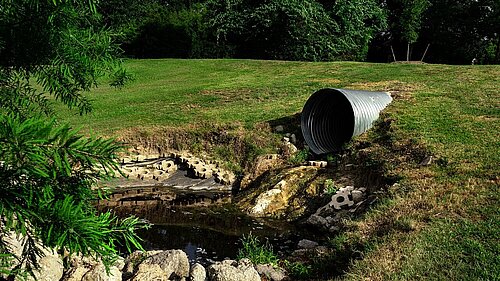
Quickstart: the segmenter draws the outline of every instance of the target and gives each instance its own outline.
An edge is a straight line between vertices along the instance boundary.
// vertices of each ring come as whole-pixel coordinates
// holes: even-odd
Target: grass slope
[[[145,127],[161,125],[179,127],[211,122],[222,124],[240,123],[249,130],[256,124],[289,116],[300,111],[310,94],[323,87],[331,87],[386,91],[393,91],[396,99],[387,110],[399,131],[422,142],[445,164],[406,171],[405,184],[411,188],[384,201],[363,218],[352,223],[358,236],[380,227],[381,222],[390,218],[401,231],[392,231],[376,239],[368,239],[371,245],[364,250],[364,259],[353,262],[343,279],[409,279],[500,280],[500,221],[499,217],[500,153],[500,66],[467,66],[380,64],[345,62],[318,63],[234,60],[130,60],[125,64],[137,79],[122,90],[102,86],[88,94],[96,106],[92,114],[80,117],[61,107],[59,115],[70,123],[107,135],[120,134],[120,131],[131,127]]]

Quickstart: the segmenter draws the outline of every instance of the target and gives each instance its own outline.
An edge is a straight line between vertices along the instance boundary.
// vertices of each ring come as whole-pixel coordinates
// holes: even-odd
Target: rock
[[[243,190],[247,189],[252,182],[264,173],[274,169],[282,164],[284,160],[280,159],[278,154],[268,154],[259,156],[255,160],[249,173],[245,174],[245,175],[241,181],[240,185],[240,189]]]
[[[295,134],[292,134],[290,137],[290,142],[293,144],[297,144],[297,139]]]
[[[86,281],[95,280],[118,281],[122,280],[122,270],[124,266],[124,259],[120,257],[117,260],[109,269],[110,271],[108,275],[104,266],[101,261],[97,261],[90,257],[83,257],[76,255],[70,258],[71,269],[67,271],[65,275],[62,280],[65,281]]]
[[[162,252],[161,250],[154,250],[152,251],[145,251],[147,252],[139,251],[135,251],[128,256],[124,261],[124,265],[122,271],[122,275],[124,280],[126,280],[132,277],[139,264],[146,258]]]
[[[257,272],[262,276],[266,276],[267,280],[274,281],[280,281],[284,280],[288,277],[287,276],[284,270],[280,268],[276,267],[271,266],[273,265],[267,264],[260,264],[256,266],[256,268]]]
[[[282,140],[283,143],[290,143],[290,141],[289,137],[283,137]]]
[[[168,281],[169,279],[165,273],[165,271],[157,264],[140,264],[138,268],[136,274],[128,281]]]
[[[238,262],[228,260],[221,262],[217,262],[213,264],[208,267],[208,274],[211,281],[260,281],[261,279],[258,273],[249,260],[243,259]]]
[[[319,182],[319,178],[317,181],[318,167],[300,166],[270,172],[260,177],[257,188],[252,189],[235,199],[238,206],[250,215],[256,217],[268,217],[293,220],[303,215],[311,205],[307,203],[313,200],[318,200],[317,196],[321,189]]]
[[[264,213],[265,211],[277,196],[278,195],[282,192],[280,188],[275,188],[270,190],[269,190],[258,196],[255,205],[251,210],[251,214],[258,215]],[[281,181],[278,185],[283,183],[283,184],[287,182]]]
[[[278,133],[282,133],[284,131],[284,127],[281,125],[279,125],[275,127],[274,130],[274,131]]]
[[[298,247],[304,249],[312,249],[318,246],[319,244],[317,242],[306,239],[303,239],[298,242]]]
[[[62,280],[63,281],[81,281],[83,277],[90,269],[91,268],[81,267],[73,267],[65,273],[65,275]]]
[[[352,198],[352,200],[355,202],[353,203],[358,203],[362,201],[365,197],[364,193],[360,190],[354,190],[351,192]]]
[[[101,263],[90,269],[82,278],[81,281],[121,281],[122,279],[122,273],[116,266],[112,266],[108,269],[110,270],[109,275],[106,271],[105,266]],[[51,279],[54,280],[59,280],[57,279]]]
[[[168,279],[173,277],[180,278],[189,276],[189,261],[187,256],[185,252],[181,250],[167,250],[156,254],[149,257],[144,260],[140,265],[149,265],[158,264],[164,272]]]
[[[36,280],[45,281],[59,280],[62,278],[64,271],[64,267],[61,258],[56,251],[46,248],[38,242],[36,242],[36,246],[40,248],[42,252],[42,256],[37,258],[40,268],[33,271],[36,278]],[[2,242],[8,245],[9,249],[15,256],[20,257],[23,252],[25,240],[19,235],[17,235],[13,232],[8,232],[2,237]],[[29,274],[26,280],[34,280],[32,276]],[[2,277],[0,274],[0,279]]]
[[[298,150],[294,144],[290,143],[285,143],[282,148],[283,152],[283,155],[288,156],[290,156],[295,154],[299,151]]]
[[[64,267],[61,259],[57,253],[45,250],[44,253],[46,255],[39,259],[40,269],[33,271],[37,281],[46,281],[59,280],[63,277]],[[27,280],[32,280],[31,275]]]
[[[306,223],[320,228],[324,228],[328,229],[329,224],[327,220],[321,216],[316,214],[312,214],[307,220]]]
[[[204,267],[200,264],[199,263],[195,263],[191,268],[190,273],[190,280],[193,281],[205,281],[207,280],[206,275],[206,271]]]

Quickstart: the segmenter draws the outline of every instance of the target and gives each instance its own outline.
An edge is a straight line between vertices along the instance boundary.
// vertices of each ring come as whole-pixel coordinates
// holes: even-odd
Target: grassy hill
[[[82,118],[60,106],[59,116],[74,125],[105,135],[119,135],[131,128],[146,129],[161,126],[183,128],[200,128],[209,123],[224,125],[237,124],[249,131],[258,129],[259,124],[293,115],[299,112],[307,99],[313,92],[324,87],[348,88],[392,92],[395,100],[385,111],[392,120],[393,131],[399,139],[415,139],[439,160],[429,167],[411,165],[394,168],[402,177],[401,186],[390,191],[390,195],[364,217],[350,223],[351,228],[341,237],[331,238],[346,245],[354,245],[352,241],[363,241],[362,253],[363,259],[355,260],[342,277],[348,279],[373,279],[500,280],[500,210],[499,197],[500,175],[500,66],[459,66],[437,65],[379,64],[347,62],[320,63],[232,60],[129,60],[125,65],[135,77],[134,81],[123,89],[115,89],[104,86],[89,92],[89,97],[94,100],[94,112]]]

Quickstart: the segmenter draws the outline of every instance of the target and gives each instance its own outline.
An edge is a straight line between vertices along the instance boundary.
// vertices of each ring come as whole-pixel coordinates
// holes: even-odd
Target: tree
[[[335,34],[337,45],[343,45],[344,50],[341,54],[341,59],[360,60],[365,60],[368,52],[369,44],[376,34],[384,30],[387,26],[387,16],[380,4],[373,0],[340,0],[328,5],[332,8],[329,9],[331,16],[339,26],[339,32]]]
[[[331,2],[327,1],[271,0],[252,1],[246,0],[235,0],[221,1],[211,0],[206,3],[206,16],[209,28],[217,40],[217,45],[224,50],[226,55],[234,57],[316,61],[340,59],[352,59],[361,60],[365,58],[369,42],[375,33],[382,29],[385,25],[385,15],[379,5],[373,0],[339,1]]]
[[[98,214],[92,206],[92,202],[100,192],[94,187],[97,180],[109,178],[118,168],[116,158],[122,147],[111,139],[81,136],[67,125],[61,125],[52,118],[51,102],[60,101],[83,114],[91,110],[91,104],[81,92],[96,86],[99,78],[107,73],[111,76],[113,85],[122,85],[128,76],[115,58],[118,48],[112,42],[112,33],[100,26],[95,1],[33,0],[1,0],[0,11],[0,162],[0,253],[0,272],[14,276],[37,267],[36,259],[40,254],[39,243],[47,247],[101,258],[107,266],[118,256],[117,245],[141,248],[135,230],[149,225],[134,217],[120,220],[109,212]],[[25,243],[21,256],[15,256],[4,239],[10,232],[23,237]]]
[[[421,32],[421,37],[430,42],[433,46],[429,58],[431,61],[441,63],[453,63],[470,64],[473,58],[479,59],[479,63],[500,63],[500,1],[494,0],[434,0],[432,4],[425,14]]]
[[[400,39],[406,41],[407,45],[407,51],[406,56],[408,62],[410,59],[410,45],[418,41],[419,33],[422,23],[423,15],[430,5],[429,0],[388,0],[386,3],[390,16],[389,18],[391,23],[390,28],[394,39]]]

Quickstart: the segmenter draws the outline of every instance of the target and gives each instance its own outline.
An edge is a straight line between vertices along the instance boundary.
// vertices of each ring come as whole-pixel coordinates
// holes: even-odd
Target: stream
[[[231,201],[232,196],[230,191],[189,190],[176,188],[171,186],[135,186],[131,188],[121,188],[111,195],[109,200],[98,202],[97,206],[100,211],[111,209],[119,216],[124,216],[134,215],[147,220],[153,224],[152,228],[138,232],[143,241],[146,250],[158,250],[181,249],[186,252],[191,263],[197,262],[206,265],[225,259],[235,259],[242,244],[241,239],[250,234],[259,238],[259,241],[269,243],[278,256],[290,254],[295,249],[299,240],[305,237],[310,238],[315,235],[293,224],[277,220],[252,218],[238,210]]]

